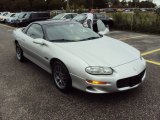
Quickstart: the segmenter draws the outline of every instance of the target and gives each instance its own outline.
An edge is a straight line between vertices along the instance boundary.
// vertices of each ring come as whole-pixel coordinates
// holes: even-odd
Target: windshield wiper
[[[57,39],[53,40],[49,40],[52,42],[77,42],[75,40],[63,39]]]
[[[79,41],[82,41],[91,40],[101,38],[99,37],[88,37],[90,38],[86,38]]]

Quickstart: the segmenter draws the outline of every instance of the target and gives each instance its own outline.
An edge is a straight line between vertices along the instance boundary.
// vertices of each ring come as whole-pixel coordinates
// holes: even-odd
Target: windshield
[[[90,29],[88,28],[83,27],[81,24],[77,23],[66,23],[68,24],[64,23],[66,24],[50,25],[46,25],[45,28],[46,33],[49,41],[58,42],[74,42],[87,40],[91,40],[96,39],[101,37],[101,36]]]
[[[18,18],[20,14],[18,13],[17,13],[12,17]]]
[[[62,18],[65,14],[60,14],[56,16],[51,19],[57,20]]]
[[[19,16],[19,18],[23,18],[23,17],[25,13],[21,13]]]
[[[87,16],[84,14],[80,14],[82,15],[77,15],[77,16],[73,18],[73,20],[80,21],[81,21],[85,20]]]
[[[11,14],[10,17],[14,17],[15,15],[16,14]]]
[[[9,17],[13,14],[11,13],[9,13],[5,16]]]
[[[4,13],[3,16],[5,16],[9,13]]]
[[[24,18],[29,14],[25,13],[22,13],[17,17],[20,18]]]

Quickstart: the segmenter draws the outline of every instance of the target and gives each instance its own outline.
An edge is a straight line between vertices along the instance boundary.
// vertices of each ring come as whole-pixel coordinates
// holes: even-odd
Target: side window
[[[43,38],[44,36],[43,31],[41,26],[37,24],[32,24],[27,31],[27,33],[26,34],[31,37],[35,39],[38,38]]]
[[[5,14],[2,15],[5,16],[9,13],[5,13]]]
[[[39,13],[38,16],[42,18],[49,17],[49,13]]]
[[[105,16],[100,14],[97,14],[97,19],[101,19],[105,18]]]
[[[31,18],[33,19],[37,19],[39,17],[37,13],[33,13],[32,15],[31,13]]]
[[[11,16],[9,17],[14,17],[15,15],[16,14],[11,14]]]
[[[42,18],[43,18],[45,14],[43,13],[38,13],[38,16]]]
[[[72,17],[71,14],[66,15],[64,18],[69,19],[73,18]]]
[[[26,14],[25,14],[21,17],[24,18],[28,15]]]
[[[73,18],[78,15],[76,14],[72,14],[72,18]]]

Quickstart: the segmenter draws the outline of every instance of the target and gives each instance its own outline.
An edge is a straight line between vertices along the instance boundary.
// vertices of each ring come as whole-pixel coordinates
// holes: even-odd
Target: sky
[[[160,0],[154,0],[152,1],[158,5],[160,5]]]

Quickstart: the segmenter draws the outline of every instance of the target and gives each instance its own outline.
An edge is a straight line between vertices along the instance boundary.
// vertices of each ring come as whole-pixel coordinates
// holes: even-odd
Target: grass
[[[160,15],[153,13],[141,13],[137,12],[133,14],[131,13],[111,13],[106,15],[110,16],[114,18],[113,19],[115,20],[114,26],[114,29],[125,30],[133,31],[137,32],[141,32],[152,33],[160,34]]]

